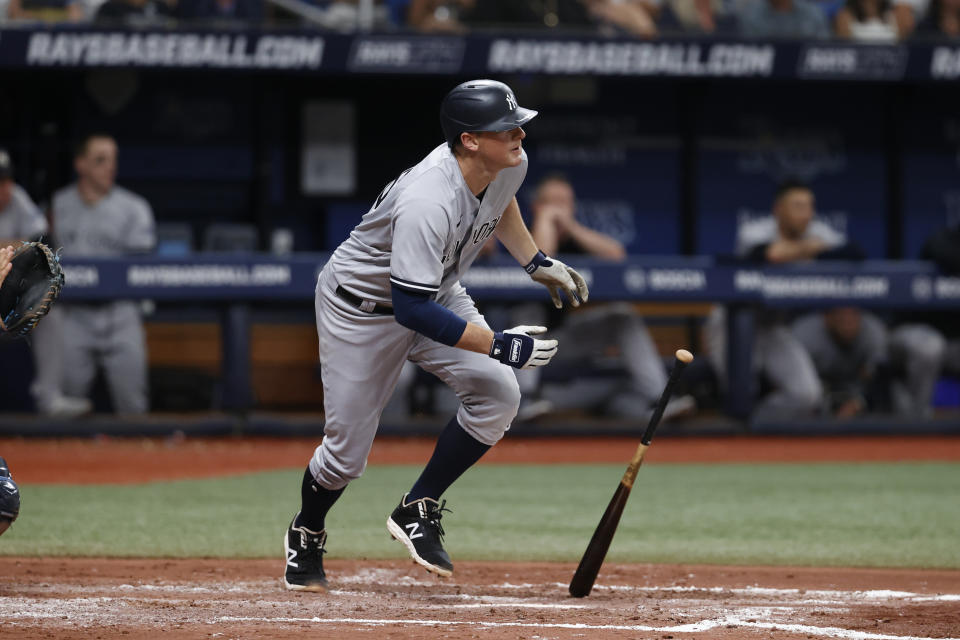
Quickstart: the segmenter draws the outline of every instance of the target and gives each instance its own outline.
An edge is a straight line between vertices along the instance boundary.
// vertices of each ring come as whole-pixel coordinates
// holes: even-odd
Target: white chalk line
[[[723,587],[704,587],[679,585],[661,586],[617,585],[595,584],[592,590],[626,592],[664,592],[687,593],[724,594],[742,595],[755,597],[766,596],[800,596],[797,602],[820,599],[825,602],[831,599],[838,603],[847,603],[851,601],[870,601],[905,600],[921,602],[928,601],[960,601],[960,594],[923,594],[912,592],[888,590],[823,590],[792,588],[747,587],[743,588]],[[495,588],[518,590],[552,587],[567,589],[567,583],[523,583],[517,584],[503,583],[498,585],[491,585]]]
[[[927,594],[894,590],[835,590],[761,587],[755,586],[741,588],[727,587],[706,587],[682,585],[649,586],[596,584],[593,590],[626,593],[662,593],[720,595],[737,595],[753,598],[772,597],[780,599],[789,598],[794,604],[830,604],[837,605],[894,601],[905,602],[960,602],[960,594],[947,593]],[[138,592],[155,593],[263,594],[275,590],[275,581],[210,583],[203,585],[195,583],[173,584],[135,584],[125,583],[111,587],[92,585],[46,584],[44,592],[52,588],[83,593],[102,593],[106,591],[119,591],[134,594]],[[401,583],[397,586],[418,586],[431,584],[404,576],[408,580],[399,580],[387,570],[373,570],[337,578],[336,582],[354,586],[370,581],[383,585]],[[496,590],[560,590],[566,598],[567,583],[503,583],[480,588]],[[531,598],[508,598],[487,593],[482,595],[425,593],[408,595],[411,599],[448,598],[485,601],[498,600],[520,602]],[[368,595],[370,591],[333,588],[329,592],[334,595]],[[550,596],[539,595],[539,600]]]
[[[681,633],[697,633],[720,627],[739,626],[802,633],[813,635],[854,640],[960,640],[960,638],[937,638],[883,634],[851,630],[835,627],[819,627],[807,625],[755,622],[732,617],[680,625],[657,627],[645,625],[594,625],[583,623],[538,623],[471,621],[391,619],[337,618],[324,619],[317,618],[221,616],[212,620],[209,624],[225,622],[307,623],[330,624],[353,624],[369,626],[405,625],[428,626],[475,626],[497,628],[527,628],[542,629],[642,631]]]

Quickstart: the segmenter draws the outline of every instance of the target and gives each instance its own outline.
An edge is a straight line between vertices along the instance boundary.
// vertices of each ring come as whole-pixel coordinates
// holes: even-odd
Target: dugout
[[[89,130],[111,131],[121,145],[118,182],[150,200],[158,222],[188,228],[194,253],[209,226],[238,222],[258,230],[259,249],[270,252],[277,229],[290,229],[295,252],[323,252],[335,246],[400,167],[409,166],[442,139],[437,116],[438,100],[456,81],[487,75],[510,82],[525,104],[542,112],[528,129],[529,188],[539,176],[560,170],[574,181],[587,223],[620,238],[632,253],[655,257],[729,254],[738,225],[767,212],[775,185],[785,177],[801,177],[816,190],[819,213],[878,260],[916,259],[925,238],[937,228],[960,222],[960,88],[944,59],[956,47],[932,44],[852,46],[835,43],[704,41],[677,39],[648,43],[571,36],[560,42],[538,34],[473,34],[437,40],[409,34],[345,34],[320,31],[199,33],[197,37],[227,37],[235,50],[240,37],[251,52],[263,38],[292,38],[303,54],[271,63],[249,58],[192,60],[68,58],[57,53],[57,38],[99,37],[99,32],[81,27],[68,30],[3,29],[0,39],[0,140],[15,156],[21,184],[41,203],[71,179],[70,144]],[[256,401],[269,408],[315,409],[317,383],[303,354],[310,344],[310,305],[290,302],[263,310],[253,305],[252,375]],[[160,303],[148,322],[151,362],[157,367],[184,367],[209,375],[215,387],[220,359],[220,311],[193,305],[186,316],[179,307]],[[671,342],[679,331],[694,345],[705,306],[654,306],[646,309]],[[409,51],[404,60],[370,56],[370,50],[388,45]],[[197,326],[207,338],[198,349],[176,349]],[[152,35],[120,29],[111,31],[134,52],[133,38]],[[824,64],[831,52],[854,62],[836,67]],[[276,385],[279,371],[309,383]],[[949,327],[956,312],[942,312],[941,320]]]

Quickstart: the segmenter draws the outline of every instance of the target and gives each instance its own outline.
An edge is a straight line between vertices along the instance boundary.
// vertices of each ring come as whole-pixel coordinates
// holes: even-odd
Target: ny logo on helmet
[[[506,100],[508,104],[509,110],[513,111],[517,109],[518,105],[513,94],[508,92],[506,95]]]

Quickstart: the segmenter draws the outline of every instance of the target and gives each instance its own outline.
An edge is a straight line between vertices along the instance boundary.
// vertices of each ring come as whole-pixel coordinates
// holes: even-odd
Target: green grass
[[[607,559],[612,561],[960,568],[960,464],[715,465],[653,465],[642,468]],[[209,480],[156,483],[133,486],[22,485],[23,505],[21,517],[0,541],[0,555],[210,556],[280,557],[282,532],[299,504],[300,469]],[[448,549],[454,559],[577,561],[620,478],[624,465],[558,465],[554,466],[480,466],[470,471],[446,496],[454,512],[445,518]],[[376,466],[351,485],[329,517],[330,557],[403,558],[401,547],[387,538],[384,520],[420,469],[412,466]]]

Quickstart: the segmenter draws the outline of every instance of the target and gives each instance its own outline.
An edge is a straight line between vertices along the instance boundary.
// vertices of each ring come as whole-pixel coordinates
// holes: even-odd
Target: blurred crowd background
[[[529,74],[504,77],[524,105],[541,110],[523,142],[531,161],[519,204],[540,246],[553,253],[619,262],[638,256],[699,256],[755,264],[928,260],[945,274],[960,273],[960,95],[955,82],[670,78]],[[157,255],[185,257],[202,252],[320,253],[333,250],[370,206],[382,186],[442,141],[437,115],[441,97],[462,78],[451,73],[300,73],[118,68],[8,68],[0,72],[0,242],[43,236],[69,256]],[[525,396],[519,421],[542,425],[558,419],[630,419],[647,412],[659,392],[674,348],[687,345],[700,355],[668,416],[680,419],[845,420],[875,416],[896,417],[903,428],[960,411],[960,324],[957,311],[875,310],[846,307],[756,313],[757,335],[751,356],[756,392],[752,416],[727,414],[726,311],[721,305],[623,301],[592,306],[566,317],[552,315],[541,303],[483,302],[491,324],[546,322],[570,346],[544,374],[520,380]],[[542,34],[553,30],[577,37],[631,40],[710,38],[802,44],[831,39],[883,43],[926,41],[948,44],[960,35],[960,0],[397,0],[347,2],[286,0],[0,0],[0,30],[48,29],[51,23],[95,23],[118,29],[194,29],[213,33],[276,27],[307,33],[442,34],[454,39],[480,33]],[[118,301],[59,305],[31,343],[1,344],[0,414],[72,419],[95,413],[143,414],[221,409],[222,309],[213,305]],[[323,406],[310,304],[252,304],[251,377],[255,410],[318,412]],[[452,401],[426,374],[407,370],[385,420],[449,414]],[[491,242],[487,260],[506,253]]]
[[[956,0],[273,0],[0,0],[0,15],[12,23],[29,21],[148,25],[208,23],[221,26],[306,23],[347,30],[361,26],[383,30],[397,29],[460,34],[473,29],[519,29],[595,31],[603,34],[653,38],[663,34],[732,35],[769,38],[834,38],[888,43],[911,38],[957,38],[960,34],[960,2]]]

